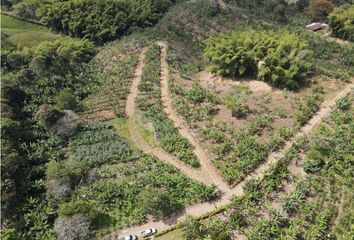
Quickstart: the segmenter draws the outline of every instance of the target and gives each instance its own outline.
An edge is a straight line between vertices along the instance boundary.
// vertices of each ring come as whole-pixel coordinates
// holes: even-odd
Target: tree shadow
[[[179,210],[174,213],[167,216],[160,220],[163,220],[161,221],[168,225],[173,225],[177,224],[178,220],[184,215],[186,214],[186,209],[185,207]]]

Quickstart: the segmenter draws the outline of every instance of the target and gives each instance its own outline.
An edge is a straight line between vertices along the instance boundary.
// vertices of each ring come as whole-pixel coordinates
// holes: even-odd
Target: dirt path
[[[209,178],[198,169],[194,169],[188,166],[171,155],[162,149],[158,147],[153,148],[144,140],[140,132],[141,128],[140,124],[137,123],[137,116],[135,115],[128,118],[128,127],[130,131],[131,137],[137,147],[145,153],[153,155],[161,161],[166,162],[172,165],[178,169],[188,177],[194,180],[200,181],[207,185],[211,185],[212,183]]]
[[[188,140],[193,147],[193,151],[198,158],[201,166],[202,172],[206,173],[210,177],[212,181],[218,188],[224,192],[228,191],[229,187],[212,163],[204,150],[199,142],[192,134],[183,121],[178,115],[174,109],[173,104],[172,98],[170,95],[168,84],[169,78],[169,68],[168,64],[166,60],[167,52],[167,46],[165,42],[157,42],[161,48],[161,89],[162,101],[164,105],[164,109],[169,118],[174,121],[174,125],[182,136],[188,139]]]
[[[257,92],[259,91],[267,93],[270,92],[277,92],[281,90],[274,89],[267,83],[263,81],[258,80],[238,79],[236,82],[234,79],[226,77],[221,77],[214,74],[210,72],[204,71],[198,72],[197,76],[202,86],[205,87],[217,85],[228,86],[239,86],[243,84],[247,85],[248,88],[253,92]]]
[[[141,134],[141,126],[138,124],[137,119],[136,106],[135,102],[139,92],[138,87],[144,66],[144,56],[147,48],[143,48],[139,56],[137,65],[131,87],[130,92],[127,98],[126,107],[125,112],[128,119],[128,126],[131,136],[132,140],[138,148],[142,150],[144,153],[153,155],[160,160],[168,163],[172,165],[183,172],[187,176],[192,179],[202,182],[207,185],[212,185],[213,183],[206,173],[201,170],[203,169],[195,169],[191,167],[180,161],[162,149],[158,147],[153,148],[144,140]]]
[[[252,179],[263,177],[266,170],[273,164],[277,162],[292,145],[297,137],[305,135],[309,133],[319,124],[321,120],[331,112],[331,108],[335,105],[336,101],[345,96],[351,91],[353,91],[354,85],[353,83],[345,88],[330,101],[326,101],[322,104],[320,109],[306,125],[302,127],[297,135],[289,141],[286,144],[280,152],[274,152],[270,154],[264,164],[260,165],[253,173],[249,175],[242,181],[236,185],[231,189],[226,191],[218,201],[212,202],[201,203],[190,206],[170,218],[158,221],[152,221],[152,220],[145,224],[125,229],[115,232],[108,236],[108,239],[117,239],[115,238],[122,235],[137,234],[150,227],[154,227],[161,231],[168,229],[184,219],[188,214],[196,217],[214,210],[230,203],[230,198],[233,196],[241,196],[243,193],[243,187],[246,182]],[[166,52],[166,46],[162,45],[165,49]],[[164,98],[169,97],[166,94]],[[166,88],[165,84],[162,88]]]
[[[147,47],[144,47],[141,51],[138,57],[138,61],[137,66],[135,70],[130,90],[130,92],[127,98],[125,110],[126,116],[128,118],[132,117],[135,113],[135,101],[138,94],[138,87],[143,70],[144,66],[144,62],[145,52],[147,51]]]

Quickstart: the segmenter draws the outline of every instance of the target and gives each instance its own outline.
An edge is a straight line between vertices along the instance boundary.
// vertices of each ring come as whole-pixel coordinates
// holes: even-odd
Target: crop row
[[[128,94],[134,72],[137,62],[137,54],[131,54],[120,62],[119,62],[115,69],[114,69],[110,75],[111,80],[107,83],[96,93],[92,95],[87,99],[85,101],[86,110],[84,114],[85,118],[89,119],[91,115],[95,119],[95,114],[106,111],[112,112],[115,116],[120,117],[124,117],[124,112],[126,99]],[[114,115],[110,115],[103,119],[97,119],[100,120],[106,120],[110,119]]]
[[[176,96],[174,100],[174,106],[178,114],[182,115],[185,119],[188,124],[191,125],[196,124],[198,121],[211,120],[213,115],[214,115],[219,111],[218,105],[221,101],[219,97],[211,92],[205,89],[203,89],[197,81],[194,81],[191,90],[186,90],[177,84],[172,77],[169,81],[169,88],[172,94]]]
[[[157,45],[152,45],[146,53],[145,58],[145,66],[141,77],[141,81],[138,87],[139,88],[140,94],[137,100],[137,105],[153,123],[157,138],[160,142],[163,149],[176,156],[182,161],[194,167],[198,167],[199,163],[197,158],[193,151],[192,147],[187,139],[181,136],[175,127],[173,121],[169,119],[167,115],[163,110],[163,105],[161,100],[160,81],[160,76],[161,72],[160,67],[160,47]]]
[[[216,239],[230,239],[235,231],[246,238],[258,240],[269,239],[351,239],[353,232],[351,227],[353,211],[350,210],[353,205],[353,163],[349,160],[352,156],[353,146],[348,143],[352,140],[353,108],[353,97],[349,95],[338,102],[330,117],[317,130],[310,138],[303,137],[296,140],[292,147],[286,152],[285,157],[280,159],[274,166],[267,171],[262,179],[251,180],[244,185],[244,196],[232,198],[230,208],[222,216],[229,216],[228,220],[224,222],[220,220],[221,224],[217,231],[210,227],[201,232],[205,235],[212,236]],[[300,177],[294,172],[289,172],[288,167],[289,160],[298,162],[297,156],[305,154],[305,158],[299,164],[308,175]],[[202,237],[192,230],[195,223],[187,222],[183,227],[186,234],[193,239]],[[338,201],[346,207],[347,211],[338,211]],[[198,229],[207,228],[200,225]]]
[[[280,128],[275,131],[269,143],[265,144],[261,143],[253,136],[261,133],[265,128],[270,127],[273,120],[267,113],[257,118],[244,129],[235,129],[230,127],[225,123],[214,123],[212,120],[213,115],[218,112],[218,106],[220,99],[210,91],[203,89],[196,81],[190,90],[186,90],[179,85],[171,78],[169,86],[174,96],[174,104],[177,112],[183,116],[188,124],[195,128],[199,136],[204,140],[209,140],[212,145],[212,152],[214,156],[214,163],[221,172],[226,180],[231,184],[239,181],[252,171],[256,166],[266,158],[271,150],[274,151],[279,149],[285,143],[286,139],[290,138],[293,134],[291,130],[286,128]],[[204,120],[205,125],[201,124]]]

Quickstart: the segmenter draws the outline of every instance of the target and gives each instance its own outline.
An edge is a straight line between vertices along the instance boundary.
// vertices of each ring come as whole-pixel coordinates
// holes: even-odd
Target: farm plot
[[[138,53],[142,48],[145,40],[138,41],[134,41],[130,38],[126,38],[119,42],[115,42],[107,45],[98,53],[94,60],[95,66],[111,80],[105,84],[95,93],[88,97],[83,103],[85,110],[82,115],[82,117],[86,122],[102,121],[114,119],[118,117],[125,117],[125,105],[136,65],[138,60]]]
[[[59,215],[63,217],[81,213],[90,223],[90,228],[99,232],[106,229],[127,227],[132,225],[145,223],[151,215],[155,219],[163,218],[190,204],[213,199],[216,195],[216,187],[208,187],[201,183],[189,179],[173,167],[158,160],[154,156],[144,154],[131,146],[119,136],[115,132],[112,126],[104,124],[91,124],[83,126],[69,143],[69,152],[67,160],[62,162],[50,161],[47,173],[47,185],[52,196],[61,199],[59,210]]]
[[[331,97],[342,88],[344,84],[323,76],[313,77],[307,87],[303,88],[297,92],[292,92],[273,89],[262,82],[247,79],[237,82],[231,79],[217,77],[203,71],[193,77],[182,78],[178,70],[173,68],[170,81],[170,90],[174,99],[174,105],[177,112],[184,117],[185,121],[201,139],[203,148],[207,149],[215,164],[229,184],[234,184],[238,182],[251,172],[273,151],[279,150],[299,129],[303,125],[315,114],[324,100]],[[175,62],[168,62],[172,66],[178,66],[180,61],[175,57]],[[176,56],[172,49],[169,56]]]
[[[140,82],[138,87],[140,92],[137,101],[137,106],[153,123],[157,138],[160,142],[163,149],[174,155],[180,160],[194,167],[199,167],[199,162],[197,157],[193,152],[192,147],[187,139],[181,136],[175,127],[173,121],[169,119],[163,108],[163,104],[161,100],[160,78],[161,74],[160,47],[154,43],[145,54],[145,66],[143,70]]]
[[[287,152],[284,158],[267,171],[263,178],[252,180],[244,185],[245,195],[233,198],[229,209],[213,217],[202,222],[192,220],[185,223],[182,228],[188,239],[202,238],[204,236],[211,236],[216,239],[278,239],[282,238],[291,239],[301,238],[310,239],[320,238],[349,239],[353,232],[350,225],[353,212],[353,191],[352,178],[353,164],[351,160],[353,156],[353,146],[346,144],[351,140],[353,132],[351,128],[354,114],[353,101],[353,91],[347,96],[338,101],[330,117],[326,118],[324,123],[317,128],[313,135],[299,139]],[[195,226],[199,226],[199,231],[191,231]],[[329,150],[328,146],[336,146],[336,148]],[[305,174],[295,174],[303,170]]]

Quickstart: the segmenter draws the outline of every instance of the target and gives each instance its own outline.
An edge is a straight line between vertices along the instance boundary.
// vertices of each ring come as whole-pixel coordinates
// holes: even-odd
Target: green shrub
[[[288,128],[286,128],[280,127],[282,128],[278,128],[276,132],[273,134],[269,143],[269,146],[272,151],[275,151],[280,149],[280,147],[284,145],[285,141],[289,139],[293,134],[292,130]]]
[[[76,99],[72,93],[70,91],[66,90],[61,90],[63,91],[60,91],[58,96],[56,98],[56,107],[60,110],[76,110],[78,106],[78,103]]]
[[[262,220],[255,224],[251,231],[249,235],[249,238],[255,240],[267,240],[278,239],[281,235],[281,228],[278,226],[279,224],[273,220]]]
[[[240,229],[244,227],[247,223],[247,221],[244,216],[240,211],[236,210],[230,215],[229,219],[229,223],[233,229]]]
[[[324,157],[319,151],[315,150],[310,150],[307,155],[303,163],[303,167],[306,172],[309,173],[314,173],[319,171],[322,167],[324,163]]]
[[[209,37],[206,41],[206,47],[204,51],[205,57],[213,64],[211,70],[219,75],[236,77],[238,76],[253,75],[277,87],[292,89],[296,89],[300,87],[301,83],[304,82],[311,65],[312,52],[308,50],[308,46],[307,42],[287,32],[272,32],[249,30],[248,31],[234,32],[229,35],[221,34],[221,35]]]
[[[351,101],[350,95],[347,96],[340,99],[336,102],[336,107],[341,110],[344,111],[349,110],[352,104],[352,99]]]
[[[228,96],[226,98],[226,107],[231,110],[231,113],[232,117],[241,118],[246,116],[250,111],[249,107],[244,97],[242,95],[238,97]]]
[[[38,20],[38,18],[36,15],[36,8],[33,4],[29,3],[21,2],[17,4],[13,7],[13,13],[14,11],[15,15],[19,16],[20,18]]]
[[[266,114],[259,117],[258,117],[248,125],[247,130],[248,133],[252,135],[261,134],[261,133],[265,128],[270,127],[273,121],[273,119],[270,115]]]
[[[53,160],[47,164],[46,175],[47,179],[54,179],[63,177],[67,175],[68,173],[68,168],[67,170],[63,163],[64,162],[60,162]]]
[[[79,0],[61,1],[57,0],[47,4],[43,4],[39,12],[42,21],[48,26],[55,31],[70,35],[71,36],[89,39],[100,44],[114,39],[127,33],[134,27],[139,27],[150,26],[157,22],[160,16],[172,5],[172,1],[168,0],[162,0],[156,1],[150,0],[146,1],[132,0],[127,1],[123,0]]]
[[[1,229],[0,233],[2,237],[3,240],[24,240],[25,238],[21,236],[21,234],[15,229],[14,229],[5,228]]]
[[[334,9],[329,15],[328,18],[328,23],[332,30],[332,34],[337,37],[348,40],[353,41],[354,41],[354,5],[344,5]]]
[[[61,205],[59,211],[59,216],[64,217],[72,217],[72,216],[77,214],[81,214],[90,222],[93,229],[95,229],[106,226],[111,224],[110,222],[110,218],[102,212],[98,206],[88,201],[82,200],[78,200],[76,201],[72,201]]]
[[[72,65],[90,61],[96,52],[95,46],[87,40],[79,40],[68,38],[63,38],[57,40],[53,42],[44,42],[39,45],[35,50],[34,54],[38,59],[43,60],[46,66],[54,64],[52,63],[59,63],[62,65],[66,65],[70,64]]]
[[[208,225],[207,232],[208,233],[207,235],[210,239],[227,240],[229,239],[229,234],[227,229],[227,225],[222,221],[216,218],[210,221]]]
[[[305,103],[300,103],[299,109],[298,110],[295,114],[295,119],[296,123],[302,126],[307,123],[310,118],[319,110],[320,106],[320,94],[317,93],[313,91],[311,95],[309,95],[305,96]]]
[[[1,66],[3,70],[8,71],[17,71],[26,66],[29,62],[31,58],[31,52],[19,51],[2,51],[1,54]]]
[[[289,214],[293,214],[306,202],[307,196],[309,193],[309,185],[305,182],[300,182],[296,184],[295,189],[286,195],[283,199],[283,209]]]
[[[191,216],[187,216],[185,220],[181,223],[185,239],[198,239],[203,238],[205,231],[205,227],[202,223]]]
[[[167,216],[172,212],[174,212],[182,208],[184,206],[179,203],[172,197],[171,197],[167,191],[158,189],[146,189],[144,192],[140,193],[140,197],[143,199],[144,203],[144,209],[146,209],[147,213],[152,215],[157,219],[162,218]]]

